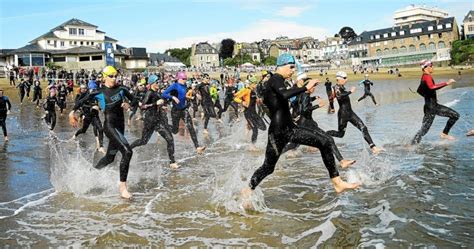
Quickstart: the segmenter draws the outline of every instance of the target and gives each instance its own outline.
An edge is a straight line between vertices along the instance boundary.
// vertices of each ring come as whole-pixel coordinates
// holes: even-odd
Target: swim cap
[[[153,74],[154,75],[150,75],[148,78],[148,82],[146,83],[150,84],[153,84],[157,82],[158,80],[158,76],[157,76]]]
[[[281,54],[277,59],[277,66],[284,66],[288,64],[294,64],[296,63],[295,58],[291,55],[287,53],[283,53],[285,54]]]
[[[118,73],[116,69],[112,66],[106,66],[102,71],[103,76],[106,77],[104,76],[116,75]]]
[[[423,70],[424,68],[432,66],[432,62],[429,60],[424,60],[420,62],[420,65]]]
[[[185,72],[183,71],[179,71],[178,73],[177,71],[176,78],[178,80],[182,79],[183,80],[187,80],[187,76]]]
[[[336,74],[336,78],[347,78],[347,74],[343,71],[338,71]]]

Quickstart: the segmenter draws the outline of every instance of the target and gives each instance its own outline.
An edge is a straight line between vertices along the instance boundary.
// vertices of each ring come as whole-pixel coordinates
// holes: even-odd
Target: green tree
[[[263,64],[268,66],[275,65],[276,65],[277,59],[276,57],[270,56],[268,57],[267,57],[263,60]]]
[[[469,39],[465,40],[458,40],[454,42],[453,42],[450,54],[451,54],[451,63],[455,65],[474,61],[474,39]]]
[[[191,48],[172,48],[174,49],[169,49],[165,51],[165,54],[168,54],[169,51],[170,55],[178,59],[184,64],[187,66],[190,66],[190,60],[191,52]]]

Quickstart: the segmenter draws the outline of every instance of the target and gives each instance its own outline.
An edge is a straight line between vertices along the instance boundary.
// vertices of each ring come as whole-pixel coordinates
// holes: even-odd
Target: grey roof
[[[389,28],[382,29],[370,31],[365,31],[358,35],[362,38],[361,41],[357,41],[357,38],[353,39],[348,45],[355,45],[360,43],[377,42],[389,40],[396,39],[404,38],[417,36],[421,34],[425,35],[435,33],[441,32],[435,27],[439,24],[443,24],[451,23],[451,28],[443,27],[442,31],[444,32],[453,30],[455,24],[454,21],[454,17],[445,18],[437,21],[429,21],[410,25],[396,26]],[[421,28],[422,32],[413,34],[409,32],[411,29],[415,29],[417,28]],[[370,36],[380,35],[380,38],[371,40]],[[394,37],[391,36],[391,32],[397,32],[397,35]],[[434,26],[433,30],[429,31],[428,28],[430,26]],[[399,32],[403,30],[405,35],[400,35]],[[388,37],[384,38],[383,35],[388,33]]]
[[[367,31],[365,31],[363,32],[349,42],[348,45],[349,46],[361,44],[367,43],[369,41],[370,37],[370,36]]]
[[[0,55],[6,55],[15,50],[16,49],[0,49]]]
[[[118,50],[122,50],[127,48],[118,44],[116,44],[117,51]]]
[[[126,49],[128,56],[129,54],[128,59],[148,59],[148,55],[146,51],[146,48],[131,47],[131,48]]]
[[[38,44],[34,43],[35,44],[29,44],[23,47],[11,51],[7,54],[12,54],[29,53],[36,52],[49,53],[49,50],[46,50],[40,47]]]
[[[167,62],[181,62],[180,60],[174,57],[170,56],[166,54],[158,53],[150,53],[149,55],[150,61],[155,62],[153,61],[157,61],[158,63],[162,61]]]
[[[463,22],[467,22],[469,18],[473,19],[474,17],[474,10],[470,10],[467,14],[463,20]]]
[[[62,50],[49,50],[50,53],[55,55],[58,54],[64,55],[67,54],[91,54],[104,53],[104,50],[99,49],[92,47],[82,46],[78,46],[80,47],[75,47],[70,49]]]
[[[105,36],[104,41],[119,41],[115,39],[108,36]]]
[[[65,22],[53,29],[54,30],[60,29],[64,29],[66,25],[67,26],[69,25],[80,26],[87,26],[97,28],[98,26],[88,23],[79,19],[73,18]]]
[[[203,42],[196,44],[196,47],[195,54],[218,54],[218,51],[208,43],[206,42]]]

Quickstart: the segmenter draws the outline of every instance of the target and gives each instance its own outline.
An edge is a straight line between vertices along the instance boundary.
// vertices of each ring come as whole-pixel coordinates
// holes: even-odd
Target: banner
[[[115,59],[113,51],[113,47],[112,43],[105,43],[104,46],[106,54],[106,65],[109,66],[115,66]]]

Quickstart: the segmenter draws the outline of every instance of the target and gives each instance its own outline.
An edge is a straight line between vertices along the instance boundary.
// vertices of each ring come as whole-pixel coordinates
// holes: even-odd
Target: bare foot
[[[208,135],[209,133],[207,129],[204,129],[203,132],[203,134]]]
[[[217,120],[217,121],[222,124],[225,123],[220,119]]]
[[[375,146],[371,148],[372,153],[376,155],[377,154],[383,151],[385,151],[385,150],[381,148],[378,148]]]
[[[306,148],[306,152],[309,153],[314,153],[319,151],[319,149],[315,147],[313,147],[307,146]]]
[[[249,151],[252,152],[256,152],[260,151],[259,148],[258,148],[253,144],[252,143],[249,147]]]
[[[170,166],[171,169],[178,169],[179,167],[180,166],[176,163],[171,163]]]
[[[128,191],[127,187],[127,183],[125,182],[120,182],[119,186],[119,190],[121,198],[129,200],[133,197],[132,196]]]
[[[241,207],[246,210],[251,210],[254,208],[251,201],[251,198],[253,191],[251,188],[247,187],[245,187],[240,191],[241,195],[241,201],[242,199]]]
[[[331,179],[331,180],[336,191],[336,193],[340,193],[346,190],[355,189],[359,187],[361,185],[358,183],[348,183],[344,181],[339,176],[337,177]]]
[[[105,149],[103,148],[105,147],[100,147],[99,146],[98,151],[104,154],[105,156],[106,152]]]
[[[206,148],[205,146],[200,146],[202,147],[197,147],[196,149],[196,153],[200,155],[203,154],[203,153]]]
[[[7,136],[5,136],[4,139],[5,142],[8,142],[9,140]]]
[[[474,129],[471,129],[467,134],[466,132],[466,136],[474,136]]]
[[[440,137],[442,138],[440,139],[455,140],[455,137],[452,136],[444,133],[441,133]]]
[[[340,161],[340,164],[341,168],[347,168],[353,165],[356,161],[357,160],[350,160],[344,159]]]

